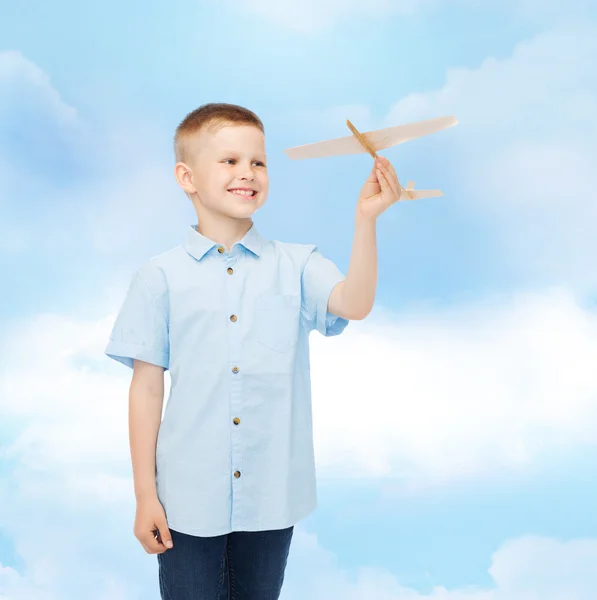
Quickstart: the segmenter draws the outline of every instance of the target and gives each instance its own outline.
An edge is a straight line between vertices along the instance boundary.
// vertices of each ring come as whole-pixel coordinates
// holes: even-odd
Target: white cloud
[[[60,95],[51,83],[49,75],[27,58],[20,51],[0,51],[0,89],[4,89],[4,93],[0,95],[0,115],[4,118],[11,115],[17,109],[21,111],[33,106],[35,110],[51,114],[53,118],[70,125],[77,119],[77,113],[75,109],[64,102]]]
[[[67,104],[53,86],[47,73],[17,51],[0,51],[0,249],[3,253],[19,255],[34,243],[30,229],[17,220],[11,212],[10,204],[16,204],[25,187],[31,194],[32,171],[36,174],[35,179],[41,179],[40,173],[43,169],[43,161],[36,160],[41,156],[62,151],[63,147],[55,148],[61,143],[72,144],[82,130],[75,108]]]
[[[163,218],[165,211],[176,217],[176,210],[189,211],[189,224],[194,216],[194,209],[177,185],[168,164],[174,165],[171,137],[130,115],[123,121],[114,115],[108,129],[80,120],[75,109],[64,101],[47,73],[17,51],[0,52],[0,162],[0,250],[18,256],[40,252],[62,254],[75,252],[80,256],[117,255],[134,247],[141,253],[154,241],[148,231],[159,229],[161,235],[167,236],[169,232]],[[181,225],[172,222],[170,226],[174,233]],[[27,215],[21,207],[27,203]]]
[[[488,58],[476,69],[455,68],[448,70],[444,87],[434,92],[412,94],[398,101],[388,113],[384,126],[444,115],[457,115],[460,124],[447,135],[441,132],[437,138],[437,153],[450,150],[450,163],[456,171],[457,181],[453,188],[463,191],[452,202],[468,201],[467,210],[486,220],[501,241],[499,262],[531,287],[563,283],[585,293],[597,288],[597,274],[592,257],[597,255],[597,236],[594,231],[597,220],[597,174],[593,167],[597,160],[597,79],[593,67],[597,59],[597,27],[589,23],[574,23],[560,26],[517,45],[510,57],[502,60]]]
[[[382,314],[362,327],[354,322],[339,340],[312,338],[313,357],[314,414],[319,475],[341,477],[389,476],[402,478],[411,485],[420,485],[503,469],[532,468],[547,461],[554,451],[563,452],[597,444],[597,381],[594,376],[594,366],[597,362],[597,315],[581,308],[566,290],[556,289],[542,294],[518,294],[509,299],[497,298],[472,306],[434,311],[404,310],[398,318]]]
[[[345,600],[439,600],[545,600],[593,600],[597,587],[597,571],[594,567],[597,560],[597,539],[562,541],[541,537],[528,536],[510,540],[494,553],[489,571],[494,585],[487,588],[472,586],[449,589],[437,585],[430,594],[423,594],[402,585],[397,577],[383,568],[363,567],[353,574],[338,567],[334,555],[318,546],[315,536],[299,532],[295,537],[289,560],[289,569],[281,600],[341,598]]]

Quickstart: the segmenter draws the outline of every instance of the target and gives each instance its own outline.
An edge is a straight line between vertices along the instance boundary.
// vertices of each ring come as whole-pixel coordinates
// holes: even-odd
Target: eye
[[[261,161],[253,161],[255,165],[255,163],[261,166],[264,166],[265,168],[265,164]],[[235,159],[225,159],[223,162],[225,163],[230,162],[236,162]]]

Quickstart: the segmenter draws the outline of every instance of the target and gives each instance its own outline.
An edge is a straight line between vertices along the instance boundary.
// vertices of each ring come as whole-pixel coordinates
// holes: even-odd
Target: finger
[[[158,543],[155,539],[151,539],[145,538],[147,539],[141,540],[141,544],[147,554],[157,554],[162,552],[159,547]],[[163,552],[167,549],[164,547]]]
[[[386,161],[386,165],[387,171],[390,176],[389,178],[390,182],[394,183],[393,188],[398,191],[399,197],[402,190],[402,187],[397,176],[395,169],[390,161]]]
[[[400,196],[400,185],[398,179],[392,166],[389,160],[386,166],[385,164],[383,172],[397,200]]]
[[[156,554],[165,552],[167,549],[159,540],[159,536],[154,532],[158,530],[154,530],[154,531],[144,534],[140,540],[141,543],[145,549],[149,554]]]
[[[161,543],[167,548],[172,548],[173,546],[172,536],[167,524],[166,520],[161,520],[158,524],[158,528],[159,532],[158,534],[161,539]]]
[[[391,182],[384,172],[380,169],[378,176],[380,179],[380,183],[384,197],[391,205],[396,202],[399,197],[399,191],[393,188]]]
[[[376,183],[378,182],[377,171],[378,165],[376,161],[375,160],[371,171],[367,179],[368,184],[369,183]]]
[[[389,164],[389,168],[391,175],[390,182],[392,186],[392,189],[395,194],[395,198],[392,202],[396,202],[400,200],[402,192],[402,188],[394,169],[390,162]]]
[[[152,537],[151,541],[148,544],[153,554],[154,553],[162,553],[166,551],[168,549],[160,542],[159,537]]]
[[[393,177],[394,178],[398,184],[399,182],[394,166],[388,161],[387,165]]]
[[[397,178],[397,175],[395,169],[393,165],[388,159],[384,158],[383,157],[382,162],[382,163],[386,170],[393,176]]]

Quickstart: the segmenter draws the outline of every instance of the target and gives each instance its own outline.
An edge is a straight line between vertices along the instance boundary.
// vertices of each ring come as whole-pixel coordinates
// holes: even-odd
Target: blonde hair
[[[206,128],[216,132],[221,128],[228,125],[252,125],[258,128],[264,133],[263,123],[255,113],[248,109],[238,105],[225,103],[207,103],[189,113],[177,127],[174,138],[174,150],[176,162],[184,162],[188,159],[187,141],[191,135],[196,135]]]

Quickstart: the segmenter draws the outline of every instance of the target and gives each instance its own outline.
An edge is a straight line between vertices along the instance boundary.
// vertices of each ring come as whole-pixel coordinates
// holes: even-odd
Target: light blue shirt
[[[315,329],[325,336],[339,335],[349,322],[327,312],[328,298],[334,286],[345,278],[338,268],[314,246],[263,239],[254,226],[228,251],[189,226],[184,243],[148,260],[134,274],[104,353],[132,369],[134,358],[170,369],[171,387],[157,439],[156,458],[156,487],[171,530],[199,536],[215,536],[237,531],[277,530],[292,526],[317,507],[316,479],[313,440],[309,348],[309,333]]]

